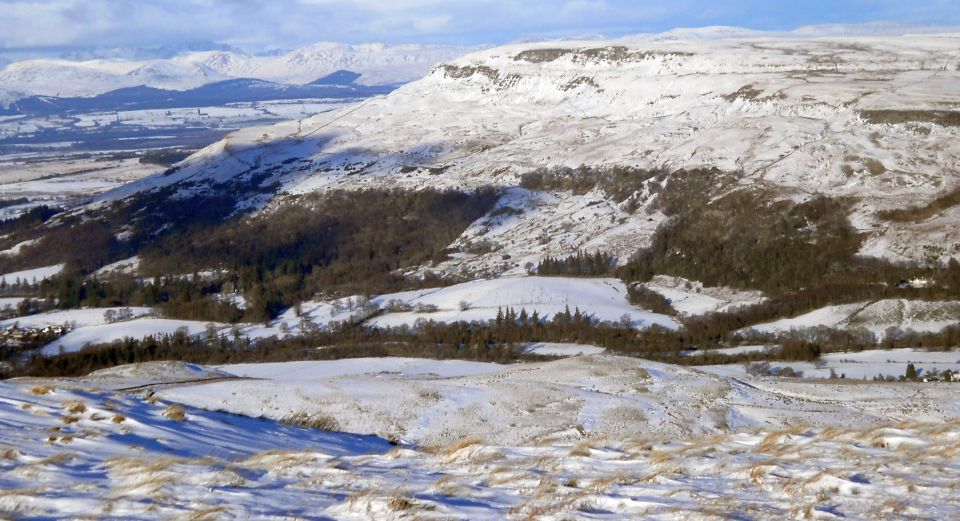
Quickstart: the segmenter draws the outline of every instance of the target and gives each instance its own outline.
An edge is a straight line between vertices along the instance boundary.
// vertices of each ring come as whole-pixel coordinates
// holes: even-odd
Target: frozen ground
[[[912,384],[836,384],[720,377],[642,361],[590,356],[540,364],[512,366],[403,359],[352,361],[232,366],[215,369],[165,363],[115,368],[78,380],[15,380],[0,383],[0,513],[17,518],[94,517],[104,519],[184,518],[499,519],[949,519],[960,516],[956,487],[959,476],[960,426],[951,386]],[[461,419],[471,412],[471,429],[445,435],[456,409],[449,406],[428,416],[422,428],[435,430],[437,442],[393,447],[380,438],[282,426],[275,422],[173,404],[178,396],[247,403],[253,416],[273,416],[265,401],[283,388],[310,414],[308,399],[353,378],[352,396],[397,402],[403,395],[384,396],[381,386],[399,382],[421,385],[428,391],[420,399],[429,403],[461,400]],[[606,414],[615,421],[541,437],[537,443],[509,441],[511,430],[525,430],[532,420],[559,417],[575,424],[589,407],[594,418],[608,401],[612,412],[635,393],[623,393],[626,379],[647,386],[630,405],[647,414]],[[703,416],[711,394],[722,396],[737,409],[730,422],[701,433],[668,434],[651,427]],[[548,412],[529,407],[538,400],[522,381],[535,382],[556,400]],[[499,406],[505,423],[497,436],[484,409]],[[155,393],[108,391],[153,382]],[[375,423],[380,407],[351,413]],[[229,380],[229,370],[266,380]],[[579,380],[593,372],[591,387]],[[172,383],[207,379],[207,383]]]

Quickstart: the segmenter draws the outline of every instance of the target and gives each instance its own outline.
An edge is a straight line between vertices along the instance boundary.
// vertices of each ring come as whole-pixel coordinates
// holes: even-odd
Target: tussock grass
[[[330,431],[338,431],[340,428],[338,421],[331,416],[320,413],[309,414],[304,412],[300,412],[283,418],[279,421],[284,424],[310,429]]]
[[[443,398],[440,392],[434,389],[420,389],[417,393],[418,397],[423,400],[429,402],[438,402]]]
[[[403,497],[396,496],[389,500],[387,505],[390,510],[395,511],[404,511],[412,509],[415,505],[413,502]]]
[[[580,443],[569,451],[569,456],[574,457],[591,457],[591,448],[588,444],[584,443]]]
[[[655,449],[650,451],[648,459],[651,464],[661,465],[669,462],[673,460],[676,454],[672,451]]]
[[[34,395],[45,395],[53,393],[53,388],[45,385],[35,386],[30,389],[29,392]]]
[[[76,454],[69,452],[61,452],[44,458],[33,463],[33,465],[39,466],[62,465],[76,458]]]
[[[114,414],[111,419],[111,422],[115,424],[119,424],[124,422],[126,421],[126,417],[121,414],[117,413],[119,414]]]
[[[87,409],[86,404],[81,400],[72,400],[70,401],[64,402],[62,406],[70,413],[76,415],[83,414]]]
[[[183,459],[170,457],[164,458],[157,458],[115,457],[107,460],[106,463],[107,468],[113,471],[125,474],[149,474],[161,472],[168,470],[171,466],[186,462]]]
[[[182,406],[176,404],[172,404],[167,406],[164,410],[162,414],[167,418],[174,421],[181,422],[186,421],[187,417],[186,413]]]
[[[19,449],[13,448],[7,448],[0,450],[0,460],[15,461],[19,460],[23,453]]]
[[[252,468],[274,470],[284,470],[297,467],[312,465],[316,465],[317,461],[326,458],[325,456],[314,452],[304,451],[299,451],[271,450],[250,457],[237,464],[242,468]]]
[[[449,456],[454,454],[465,448],[481,444],[484,442],[479,438],[472,437],[459,440],[438,451],[440,454]]]
[[[224,518],[230,512],[225,506],[219,506],[217,507],[203,507],[196,510],[185,518],[186,521],[211,521]]]

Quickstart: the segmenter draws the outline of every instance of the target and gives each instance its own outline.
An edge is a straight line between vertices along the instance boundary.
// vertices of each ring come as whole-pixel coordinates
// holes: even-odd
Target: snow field
[[[0,382],[0,413],[7,428],[0,430],[0,513],[17,518],[94,516],[103,519],[236,517],[249,518],[329,517],[339,519],[639,519],[796,518],[831,519],[952,518],[960,516],[960,501],[953,492],[960,470],[954,456],[960,448],[960,427],[956,407],[931,406],[925,416],[918,403],[947,404],[939,386],[874,384],[840,386],[752,379],[748,385],[662,364],[600,356],[518,366],[400,359],[230,366],[217,369],[162,363],[113,368],[79,380],[20,380]],[[341,384],[356,396],[367,395],[378,380],[405,380],[424,386],[423,401],[456,400],[470,413],[473,429],[435,436],[436,443],[392,447],[381,438],[285,426],[261,417],[271,395],[313,399],[325,388]],[[627,427],[619,431],[597,421],[598,430],[572,427],[533,443],[516,443],[485,429],[490,418],[481,405],[517,401],[511,420],[559,415],[575,422],[609,407]],[[703,397],[723,391],[714,385],[726,380],[728,400],[738,406],[722,429],[680,435],[658,432],[651,427],[676,415],[702,417]],[[644,416],[624,410],[614,372],[648,388],[640,394],[674,393],[659,413],[649,406]],[[214,412],[175,402],[176,394],[252,404],[247,417]],[[517,374],[524,371],[556,399],[547,415],[529,411],[528,389],[518,385]],[[155,385],[156,394],[95,390],[192,379],[214,379],[206,383]],[[450,411],[436,410],[425,423],[439,434],[446,433]],[[825,416],[839,398],[865,408],[858,416],[847,409]],[[249,388],[224,387],[245,382],[225,380],[229,369],[255,379]],[[474,387],[444,394],[445,386],[465,380]],[[764,395],[783,395],[778,403],[759,399]],[[590,412],[565,404],[583,400]],[[896,421],[894,410],[918,421]],[[789,417],[796,413],[791,425],[769,419]],[[369,409],[360,413],[371,419],[381,412]],[[706,387],[693,385],[696,378],[714,383]],[[848,398],[841,398],[835,387],[845,387]],[[485,394],[499,387],[510,394]],[[557,395],[558,381],[568,390]]]
[[[258,380],[226,380],[199,386],[184,386],[157,391],[164,399],[207,409],[280,420],[293,417],[322,418],[340,430],[406,440],[423,445],[441,445],[472,437],[500,445],[522,445],[553,441],[574,442],[590,436],[624,437],[642,431],[647,438],[665,440],[764,428],[785,428],[797,425],[833,425],[841,423],[861,429],[880,422],[917,421],[947,421],[960,416],[960,405],[948,398],[954,390],[950,384],[929,385],[868,383],[851,381],[811,382],[747,376],[740,366],[717,366],[734,372],[715,374],[714,367],[688,368],[611,355],[575,356],[550,362],[503,365],[485,363],[399,359],[365,359],[216,367],[218,371]]]
[[[460,321],[483,321],[494,320],[499,312],[512,308],[518,313],[524,308],[530,316],[535,310],[541,319],[548,319],[569,308],[572,314],[579,308],[582,313],[600,321],[619,322],[626,316],[631,327],[646,329],[654,325],[675,330],[680,325],[669,316],[648,312],[626,302],[626,288],[620,280],[611,278],[595,279],[560,277],[505,277],[497,279],[478,280],[446,287],[380,295],[371,299],[371,303],[383,311],[363,323],[371,326],[382,327],[413,326],[421,320],[449,323]],[[332,323],[352,319],[360,311],[359,307],[347,308],[348,301],[359,302],[359,296],[337,301],[311,301],[300,304],[302,315],[298,317],[295,308],[289,309],[268,326],[258,325],[245,327],[242,333],[253,338],[299,334],[306,321],[322,328]],[[420,305],[421,311],[390,311],[390,302],[398,302],[415,309]]]
[[[960,351],[928,351],[907,349],[895,350],[870,350],[858,352],[829,353],[822,355],[818,363],[776,361],[770,362],[771,368],[778,369],[788,367],[802,372],[805,379],[825,379],[833,376],[856,380],[871,380],[877,376],[898,378],[905,374],[907,364],[914,363],[920,377],[933,371],[940,373],[946,370],[953,371],[960,371]],[[704,371],[729,377],[742,377],[746,375],[746,368],[742,363],[699,367]]]
[[[783,333],[791,331],[823,326],[842,329],[865,328],[881,340],[889,327],[920,332],[938,332],[948,326],[960,324],[960,302],[950,301],[916,301],[900,299],[887,299],[875,301],[824,307],[793,318],[782,319],[745,328],[744,331],[752,330],[763,333]]]
[[[705,287],[701,282],[687,280],[682,278],[663,275],[656,275],[650,282],[642,284],[647,288],[658,293],[670,301],[671,306],[681,314],[695,316],[709,313],[730,311],[738,307],[761,303],[766,299],[760,291],[742,291],[731,288],[719,287],[715,288]]]
[[[14,272],[0,275],[0,281],[4,281],[8,284],[15,284],[18,280],[22,283],[32,284],[38,282],[54,277],[64,270],[64,264],[42,267]]]
[[[206,334],[211,327],[216,334],[221,334],[230,327],[224,324],[196,321],[177,320],[157,318],[137,318],[123,322],[92,325],[75,329],[43,347],[40,353],[46,356],[53,356],[63,352],[71,352],[78,351],[90,345],[103,344],[127,338],[140,339],[150,336],[171,335],[180,330],[185,330],[188,335],[197,336]]]
[[[548,319],[569,309],[572,314],[577,309],[599,321],[619,322],[625,315],[632,327],[647,328],[653,325],[675,330],[680,325],[668,316],[644,311],[626,302],[626,288],[620,280],[611,278],[599,279],[556,277],[506,277],[497,279],[479,280],[443,288],[380,296],[373,301],[381,306],[396,298],[412,305],[436,306],[438,311],[426,313],[405,312],[384,314],[373,318],[367,323],[377,326],[412,325],[419,319],[447,322],[495,319],[499,311],[512,308],[518,313],[524,308],[529,315],[536,311],[542,319]]]

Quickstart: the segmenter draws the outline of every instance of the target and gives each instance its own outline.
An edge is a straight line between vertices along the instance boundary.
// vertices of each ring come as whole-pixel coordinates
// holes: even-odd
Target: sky
[[[318,41],[403,43],[496,44],[519,40],[594,35],[611,37],[647,32],[661,32],[672,28],[726,25],[769,30],[787,30],[810,24],[856,23],[889,21],[960,26],[960,0],[731,0],[669,0],[663,1],[631,0],[0,0],[0,50],[33,50],[108,47],[138,48],[201,42],[219,42],[246,50],[291,49]]]

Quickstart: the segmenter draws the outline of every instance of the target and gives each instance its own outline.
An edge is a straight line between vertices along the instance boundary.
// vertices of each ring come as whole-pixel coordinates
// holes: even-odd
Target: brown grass
[[[279,421],[284,424],[310,429],[330,431],[335,431],[339,430],[339,425],[336,419],[331,416],[320,413],[308,414],[304,412],[300,412],[283,418]]]
[[[51,394],[53,391],[52,387],[44,385],[40,386],[35,386],[30,389],[29,392],[34,395],[44,395]]]
[[[570,451],[569,456],[574,457],[589,457],[591,454],[591,449],[587,443],[581,443],[576,446]]]
[[[118,424],[122,423],[126,421],[126,417],[120,414],[115,414],[111,419],[112,423]]]
[[[225,507],[220,506],[216,507],[205,507],[195,511],[187,517],[185,519],[189,521],[210,521],[223,518],[230,511]]]
[[[405,498],[397,496],[392,498],[388,503],[388,508],[393,511],[403,511],[408,510],[414,507],[414,503]]]
[[[162,414],[167,418],[178,422],[182,422],[186,420],[187,416],[182,406],[175,404],[171,404],[165,408]]]
[[[61,452],[35,462],[34,465],[61,465],[75,458],[75,454],[70,452]]]
[[[82,414],[86,412],[87,408],[84,402],[80,400],[71,400],[63,403],[63,408],[67,410],[69,413],[77,415]]]
[[[483,440],[474,437],[462,439],[438,450],[436,450],[436,453],[447,456],[453,455],[465,448],[482,444]]]
[[[6,449],[0,450],[0,460],[5,460],[14,461],[18,460],[22,453],[18,449],[14,448],[8,448]]]

